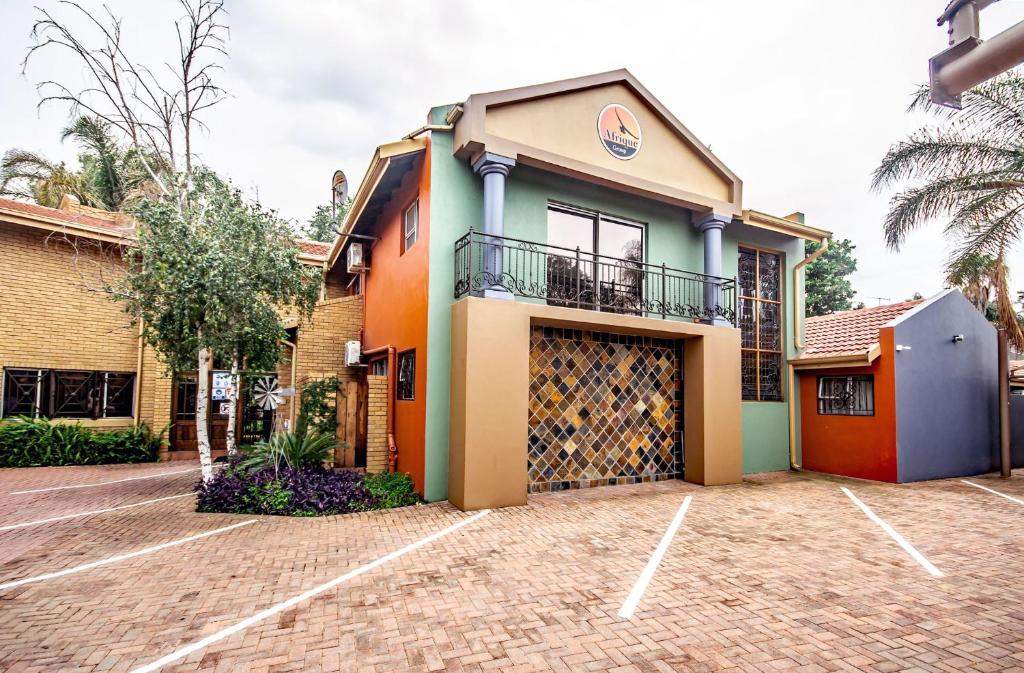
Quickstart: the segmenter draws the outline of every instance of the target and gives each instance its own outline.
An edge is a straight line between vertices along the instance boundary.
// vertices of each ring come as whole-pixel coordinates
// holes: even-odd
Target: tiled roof
[[[87,227],[108,230],[113,233],[122,234],[130,233],[134,227],[130,224],[130,217],[122,213],[110,213],[76,204],[67,209],[63,208],[51,208],[15,200],[0,198],[0,220],[3,216],[3,211],[13,211],[26,217],[44,218],[65,223],[71,226]],[[331,243],[321,242],[298,238],[297,242],[301,252],[311,256],[326,257],[331,249]]]
[[[311,255],[325,257],[329,254],[332,245],[331,243],[315,241],[306,239],[298,239],[298,244],[302,252]]]
[[[6,210],[15,211],[29,217],[33,216],[66,222],[67,224],[104,229],[108,229],[115,232],[123,232],[130,228],[119,222],[113,217],[107,218],[75,212],[68,210],[51,208],[38,205],[4,198],[0,198],[0,210]]]
[[[924,301],[924,299],[842,312],[822,316],[811,317],[806,320],[805,348],[796,360],[863,355],[878,341],[879,329],[890,321],[900,316]]]

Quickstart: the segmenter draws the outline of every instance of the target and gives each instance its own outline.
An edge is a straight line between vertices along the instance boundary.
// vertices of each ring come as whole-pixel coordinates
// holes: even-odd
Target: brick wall
[[[368,410],[367,417],[367,472],[374,473],[387,471],[388,464],[387,425],[387,376],[381,376],[367,375],[368,398],[367,403]]]
[[[291,350],[286,347],[283,352],[282,360],[278,368],[278,374],[282,387],[295,386],[297,395],[286,402],[295,409],[284,408],[278,412],[293,420],[297,417],[297,407],[303,381],[336,376],[342,380],[358,380],[366,368],[346,367],[344,363],[345,343],[350,340],[358,340],[362,322],[363,301],[360,295],[329,299],[317,305],[311,318],[304,322],[298,330],[296,354],[295,381],[291,380]]]
[[[101,292],[88,290],[100,286],[100,268],[107,275],[120,269],[117,258],[101,250],[97,241],[77,240],[77,249],[60,234],[51,235],[26,227],[4,224],[0,228],[0,367],[28,367],[129,372],[136,372],[138,333],[119,306]],[[132,420],[105,419],[85,424],[107,427],[131,426]]]

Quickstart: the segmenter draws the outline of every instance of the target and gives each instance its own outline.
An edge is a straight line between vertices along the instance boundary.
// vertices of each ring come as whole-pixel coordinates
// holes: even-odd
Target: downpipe
[[[800,273],[803,268],[817,259],[829,249],[830,238],[826,237],[821,239],[819,248],[796,264],[793,270],[793,278],[794,346],[798,352],[805,347],[802,331],[804,307],[800,306]],[[788,392],[789,462],[791,470],[800,471],[802,467],[797,459],[796,436],[796,389],[795,370],[792,364],[787,364]]]

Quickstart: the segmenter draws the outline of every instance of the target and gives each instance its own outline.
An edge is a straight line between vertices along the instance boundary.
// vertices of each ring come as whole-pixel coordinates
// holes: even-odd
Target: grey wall
[[[957,290],[949,290],[901,317],[895,326],[895,344],[912,347],[896,354],[898,481],[903,482],[980,474],[998,468],[997,332]],[[953,334],[964,334],[964,342],[952,343]]]
[[[1015,394],[1010,396],[1011,451],[1012,457],[1011,463],[1013,468],[1019,468],[1024,467],[1024,395],[1017,395]]]

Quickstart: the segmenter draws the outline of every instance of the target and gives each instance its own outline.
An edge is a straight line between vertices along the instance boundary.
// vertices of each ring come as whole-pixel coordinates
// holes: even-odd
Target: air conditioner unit
[[[356,366],[361,364],[361,345],[360,341],[346,341],[345,356],[345,360],[346,366]]]
[[[369,270],[365,260],[363,244],[355,242],[349,244],[347,251],[347,269],[349,273],[365,272]]]

